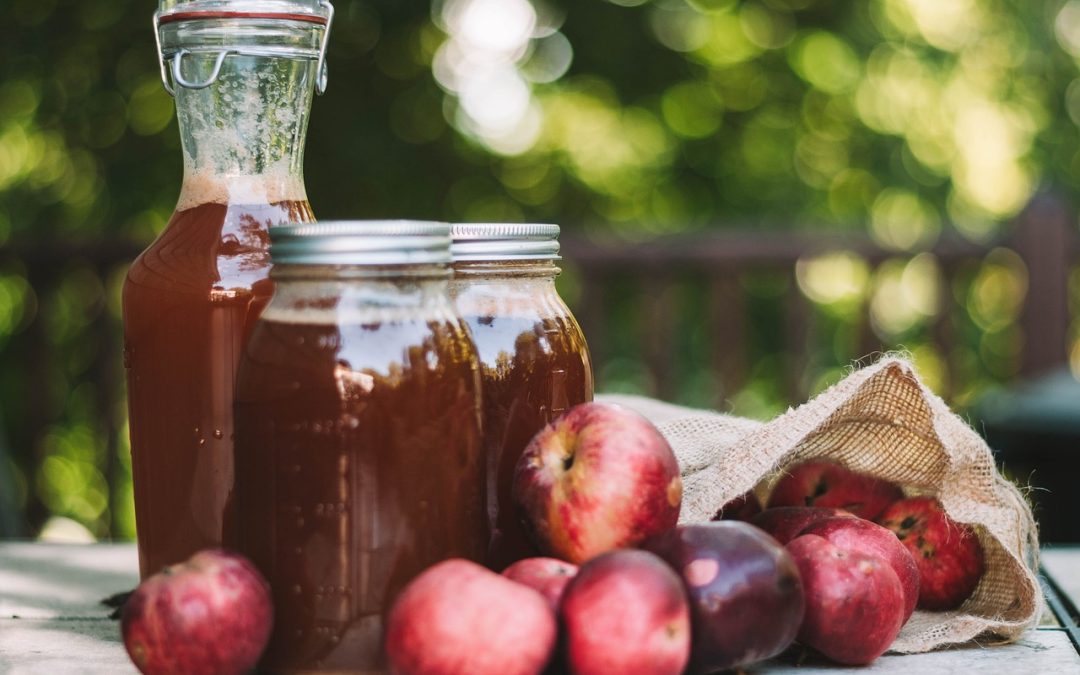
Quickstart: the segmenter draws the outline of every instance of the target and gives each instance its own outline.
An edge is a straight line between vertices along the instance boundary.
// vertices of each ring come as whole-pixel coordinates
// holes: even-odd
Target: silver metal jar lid
[[[552,224],[488,223],[462,223],[451,226],[452,245],[451,250],[454,261],[496,261],[560,259],[558,238],[560,233],[560,226]]]
[[[271,247],[270,252],[273,263],[281,265],[388,265],[447,264],[451,262],[450,245],[450,226],[444,223],[400,220],[379,221],[326,221],[310,224],[294,224],[270,228]]]

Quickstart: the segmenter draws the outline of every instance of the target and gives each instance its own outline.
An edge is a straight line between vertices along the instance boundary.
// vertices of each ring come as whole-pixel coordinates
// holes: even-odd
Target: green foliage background
[[[960,405],[1015,374],[1020,339],[1014,324],[1024,297],[1024,263],[999,248],[949,289],[967,313],[959,319],[963,343],[953,355],[936,353],[926,337],[942,278],[934,258],[918,254],[947,232],[977,241],[993,240],[1036,191],[1050,187],[1072,194],[1080,174],[1079,2],[1000,0],[577,0],[444,0],[434,4],[388,0],[340,0],[330,47],[330,90],[313,105],[307,157],[308,190],[318,216],[554,221],[589,237],[612,231],[633,239],[737,225],[761,231],[813,228],[868,233],[897,257],[876,269],[850,253],[800,262],[798,283],[825,327],[809,378],[815,390],[836,378],[849,361],[862,307],[869,305],[874,330],[885,343],[908,346],[932,382],[953,361],[965,375]],[[94,404],[100,392],[100,356],[120,349],[97,338],[96,321],[118,321],[122,265],[104,272],[76,254],[39,287],[32,267],[13,252],[29,242],[149,241],[168,220],[180,184],[181,160],[172,102],[159,82],[147,0],[4,0],[0,13],[0,217],[0,394],[8,441],[9,501],[26,514],[23,530],[38,526],[47,514],[69,515],[99,536],[131,537],[133,528],[126,440],[105,438]],[[755,356],[747,388],[725,397],[737,412],[767,416],[788,403],[777,383],[784,365],[771,345]],[[613,390],[648,390],[632,344],[618,343],[610,363],[598,364],[601,385]],[[757,333],[765,345],[778,322],[766,307],[778,297],[775,279],[745,281]],[[19,369],[31,346],[24,332],[37,317],[56,365],[43,375]],[[680,380],[679,400],[714,404],[715,387],[688,374]],[[27,405],[44,397],[51,412],[44,435],[25,429]],[[504,80],[473,82],[477,60],[500,68]],[[569,269],[563,290],[573,300],[580,275]],[[488,115],[512,95],[518,107],[502,117]],[[514,26],[528,28],[514,44]]]

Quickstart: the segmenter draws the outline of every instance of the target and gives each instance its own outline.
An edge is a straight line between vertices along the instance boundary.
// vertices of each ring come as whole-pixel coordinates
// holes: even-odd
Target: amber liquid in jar
[[[593,375],[587,346],[579,325],[555,291],[553,280],[556,270],[548,264],[550,275],[530,276],[529,269],[536,269],[536,263],[506,262],[481,265],[469,263],[455,263],[456,277],[452,285],[456,305],[470,331],[479,356],[482,387],[483,439],[487,470],[487,506],[490,534],[485,563],[497,571],[520,559],[540,554],[526,529],[521,511],[512,500],[513,475],[517,463],[534,434],[568,409],[593,398]]]
[[[486,542],[475,353],[464,329],[448,308],[445,318],[399,321],[311,322],[318,310],[282,315],[269,309],[250,340],[238,381],[237,404],[240,550],[250,557],[271,582],[275,612],[274,634],[262,665],[273,672],[325,671],[380,672],[385,668],[382,647],[384,618],[401,588],[431,564],[453,556],[481,560]]]
[[[143,577],[185,559],[202,548],[233,544],[233,395],[236,370],[243,345],[271,294],[268,227],[284,222],[314,220],[306,199],[288,199],[265,204],[231,204],[210,192],[186,195],[161,235],[131,266],[123,291],[125,351],[124,359],[127,370],[133,479],[139,539],[140,569]]]

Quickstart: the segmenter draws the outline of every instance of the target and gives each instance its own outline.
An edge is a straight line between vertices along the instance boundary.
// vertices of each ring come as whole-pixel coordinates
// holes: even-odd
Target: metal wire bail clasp
[[[334,7],[329,0],[320,0],[320,6],[325,9],[327,21],[325,27],[322,41],[321,42],[316,73],[317,73],[316,91],[320,96],[326,91],[328,80],[327,51],[331,29],[334,17]]]
[[[171,96],[175,96],[175,84],[188,89],[203,89],[215,83],[219,77],[226,57],[232,54],[248,54],[254,56],[283,56],[279,50],[261,50],[257,48],[242,47],[208,50],[196,50],[200,53],[216,54],[213,68],[207,78],[201,81],[192,81],[185,78],[182,73],[183,58],[195,52],[182,48],[166,55],[162,47],[161,16],[160,10],[153,14],[153,27],[161,78],[164,88]],[[328,80],[328,72],[326,56],[331,28],[334,16],[334,8],[329,0],[320,0],[319,4],[325,13],[324,32],[319,46],[316,70],[316,92],[321,95],[325,92]],[[294,19],[296,15],[290,16],[265,15],[259,18],[273,18]],[[210,18],[222,18],[218,15]]]

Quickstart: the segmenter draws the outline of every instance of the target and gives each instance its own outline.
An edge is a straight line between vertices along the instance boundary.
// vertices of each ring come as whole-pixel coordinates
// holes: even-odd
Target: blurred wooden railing
[[[747,297],[740,280],[750,273],[768,272],[788,280],[783,300],[783,341],[787,358],[785,392],[791,402],[804,400],[807,393],[808,339],[813,330],[813,311],[796,278],[796,262],[829,252],[850,251],[863,259],[874,269],[887,260],[908,255],[878,245],[866,234],[835,236],[808,231],[756,233],[746,230],[723,229],[701,234],[672,236],[639,243],[596,241],[569,233],[563,235],[563,254],[582,276],[580,301],[575,309],[599,365],[607,362],[610,331],[609,293],[617,280],[637,286],[639,343],[657,396],[670,399],[676,386],[673,380],[677,323],[667,290],[690,277],[707,286],[707,300],[700,308],[701,320],[710,326],[712,353],[711,366],[727,395],[741,390],[748,376]],[[956,340],[952,321],[958,309],[951,287],[963,264],[981,259],[999,245],[1014,250],[1026,264],[1028,291],[1020,324],[1024,338],[1020,375],[1030,377],[1067,362],[1070,317],[1068,293],[1068,277],[1080,254],[1075,217],[1061,199],[1038,195],[1001,239],[979,245],[955,235],[942,237],[928,250],[934,255],[944,277],[932,334],[940,354],[949,355]],[[856,359],[889,348],[874,334],[867,305],[860,309]],[[949,377],[941,394],[947,398],[956,378]]]
[[[839,237],[811,233],[759,233],[719,229],[712,233],[666,237],[641,243],[597,242],[568,231],[563,236],[563,253],[580,275],[582,294],[573,307],[588,337],[596,364],[602,367],[609,357],[614,335],[609,297],[613,290],[633,286],[639,353],[655,384],[654,394],[666,398],[674,392],[678,316],[666,290],[688,276],[704,282],[706,289],[698,320],[709,325],[710,366],[728,395],[746,384],[750,365],[747,325],[751,307],[741,281],[748,274],[773,274],[788,280],[781,302],[786,397],[791,401],[803,400],[808,390],[808,339],[814,329],[814,311],[795,279],[796,261],[831,251],[852,251],[873,267],[901,254],[880,247],[864,234]],[[143,247],[127,241],[105,240],[96,242],[38,241],[0,245],[0,269],[23,271],[33,289],[34,315],[9,339],[0,356],[0,375],[5,375],[7,401],[0,424],[7,438],[0,438],[0,515],[0,536],[23,535],[40,525],[49,513],[35,489],[34,475],[46,457],[43,441],[50,426],[62,421],[66,391],[56,391],[55,383],[91,382],[95,389],[94,404],[95,429],[106,449],[100,470],[112,490],[123,468],[117,465],[123,410],[120,321],[108,310],[106,293],[100,293],[86,310],[88,318],[81,337],[95,353],[89,367],[70,377],[53,377],[65,355],[57,353],[48,319],[57,287],[73,268],[90,269],[100,280],[114,279]],[[980,260],[995,246],[1008,246],[1026,262],[1029,292],[1021,320],[1024,339],[1021,374],[1036,374],[1066,362],[1071,318],[1068,307],[1068,279],[1079,255],[1075,218],[1062,201],[1049,197],[1037,197],[1001,241],[978,245],[955,237],[942,237],[932,248],[947,283],[942,284],[941,310],[932,328],[933,340],[946,356],[956,340],[950,319],[958,310],[950,286],[962,264]],[[3,455],[5,449],[28,474],[26,505],[19,518],[11,520],[13,486]],[[860,313],[856,358],[885,348],[873,331],[865,306]],[[113,514],[102,528],[106,534],[116,528]]]

